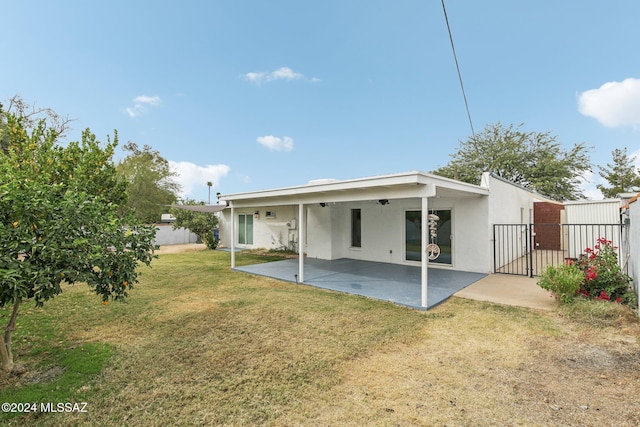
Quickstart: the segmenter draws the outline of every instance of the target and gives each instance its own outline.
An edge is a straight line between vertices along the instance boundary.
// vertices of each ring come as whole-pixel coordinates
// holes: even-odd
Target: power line
[[[475,142],[475,133],[468,104],[467,99],[459,66],[457,56],[451,31],[447,14],[444,0],[442,0],[442,6],[449,36],[451,45],[456,67],[463,96],[468,118],[472,134],[473,139]]]

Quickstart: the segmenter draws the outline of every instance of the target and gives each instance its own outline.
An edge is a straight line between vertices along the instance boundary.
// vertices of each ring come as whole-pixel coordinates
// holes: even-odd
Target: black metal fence
[[[586,248],[593,248],[601,238],[611,241],[617,252],[619,262],[624,272],[626,268],[626,258],[628,254],[628,241],[625,231],[625,224],[494,224],[493,229],[494,253],[494,272],[507,274],[524,275],[531,277],[540,275],[548,265],[559,265],[572,260],[578,259],[584,253]]]

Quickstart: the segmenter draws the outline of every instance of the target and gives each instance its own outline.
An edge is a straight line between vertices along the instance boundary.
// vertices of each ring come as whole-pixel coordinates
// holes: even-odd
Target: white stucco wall
[[[298,221],[298,214],[296,206],[271,206],[267,207],[235,209],[237,227],[237,217],[241,214],[248,214],[253,216],[253,244],[247,244],[239,245],[235,235],[236,246],[240,248],[254,249],[258,248],[277,249],[288,248],[297,245],[298,237],[297,233]],[[225,209],[220,217],[220,233],[221,245],[227,247],[231,247],[231,209]],[[270,218],[266,216],[267,210],[275,214],[275,218]],[[257,216],[254,213],[259,212]]]
[[[388,205],[381,205],[374,201],[332,204],[324,208],[309,206],[307,210],[308,230],[306,252],[308,257],[324,259],[334,259],[345,258],[402,264],[420,264],[405,260],[405,211],[410,210],[421,210],[421,201],[417,199],[390,200]],[[438,199],[434,198],[429,201],[429,209],[452,209],[452,268],[468,271],[488,273],[491,268],[491,252],[489,236],[487,230],[487,197],[475,197],[460,199]],[[362,221],[362,244],[360,248],[351,247],[351,209],[361,209]],[[448,266],[433,263],[431,266],[447,268]]]
[[[306,215],[307,229],[306,240],[307,244],[304,250],[309,258],[333,259],[333,245],[332,216],[335,209],[333,205],[326,205],[324,208],[319,205],[311,205],[306,207]]]
[[[544,200],[539,196],[535,196],[530,192],[520,187],[504,181],[489,174],[483,175],[483,187],[485,184],[491,193],[489,200],[489,224],[528,224],[532,222],[534,200]]]
[[[533,216],[534,202],[548,200],[540,196],[536,195],[519,186],[485,173],[482,179],[482,186],[486,186],[490,191],[488,213],[488,230],[490,234],[491,247],[493,250],[493,224],[523,224],[524,227],[533,222]],[[499,251],[495,264],[499,267],[511,262],[527,253],[526,233],[524,232],[511,234],[509,238],[518,239],[518,242],[510,244],[511,248],[509,251]],[[490,269],[493,269],[493,261]],[[490,257],[493,259],[493,252]]]
[[[629,274],[633,280],[633,285],[636,291],[636,295],[640,295],[640,200],[636,200],[630,203],[628,211],[629,215]],[[640,297],[639,299],[639,314],[640,312]]]
[[[452,205],[454,209],[454,267],[462,270],[487,273],[492,272],[492,247],[488,208],[489,201],[487,197],[455,200]],[[436,207],[438,203],[433,203]]]

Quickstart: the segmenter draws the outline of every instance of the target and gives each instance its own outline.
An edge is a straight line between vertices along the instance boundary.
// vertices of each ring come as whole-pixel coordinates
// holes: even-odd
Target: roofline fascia
[[[489,191],[483,187],[423,172],[414,171],[402,173],[335,181],[315,183],[310,183],[298,186],[289,187],[223,195],[218,198],[222,201],[237,201],[249,199],[257,199],[274,198],[288,196],[336,191],[344,191],[380,187],[406,185],[433,185],[461,191],[465,191],[481,195],[488,195]]]

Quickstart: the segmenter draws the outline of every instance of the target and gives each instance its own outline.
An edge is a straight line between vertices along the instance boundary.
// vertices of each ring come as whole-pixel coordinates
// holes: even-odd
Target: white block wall
[[[154,244],[162,246],[163,245],[183,244],[194,243],[198,242],[198,237],[187,229],[183,228],[173,229],[172,225],[169,224],[165,225],[160,225],[156,226],[156,236],[154,242]]]

